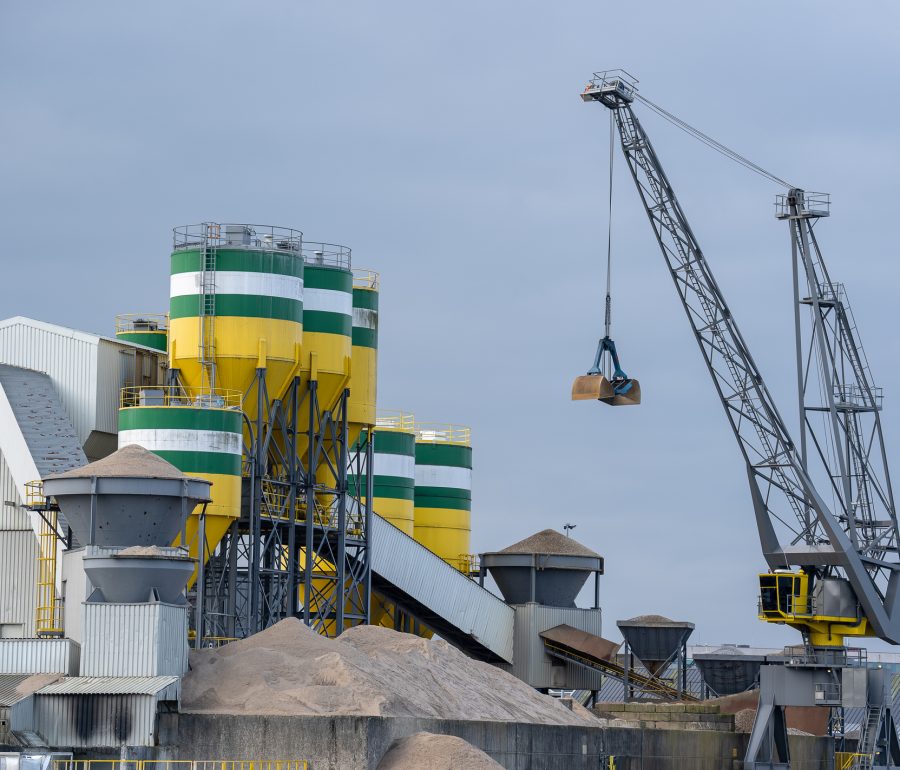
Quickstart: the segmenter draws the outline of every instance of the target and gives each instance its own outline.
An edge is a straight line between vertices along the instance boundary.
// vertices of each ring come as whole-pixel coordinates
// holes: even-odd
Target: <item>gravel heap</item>
[[[442,640],[428,640],[376,626],[360,626],[346,631],[338,640],[320,636],[295,619],[287,619],[260,633],[217,649],[191,651],[191,669],[183,681],[182,707],[185,711],[232,714],[363,715],[499,721],[568,725],[597,724],[592,716],[574,712],[549,696],[541,695],[515,677],[491,665],[472,660]]]
[[[461,738],[455,736],[439,735],[426,732],[420,732],[395,741],[379,763],[376,770],[502,770],[502,766],[487,755]]]
[[[735,731],[738,733],[751,733],[756,715],[756,709],[744,709],[735,713]],[[787,728],[788,735],[809,736],[813,734],[796,728]]]
[[[617,622],[632,624],[673,623],[674,621],[664,616],[655,614],[649,614],[637,616],[627,620],[619,621]]]
[[[552,529],[545,529],[501,550],[499,553],[522,554],[569,555],[579,556],[600,557],[597,553],[578,542]]]
[[[153,545],[147,546],[139,546],[135,545],[119,550],[115,555],[119,557],[144,557],[163,558],[184,557],[188,555],[183,551],[177,552],[171,547],[165,548]]]
[[[59,478],[120,477],[132,477],[171,478],[180,479],[186,477],[181,471],[169,462],[139,445],[132,444],[124,447],[98,461],[49,477],[54,479]]]

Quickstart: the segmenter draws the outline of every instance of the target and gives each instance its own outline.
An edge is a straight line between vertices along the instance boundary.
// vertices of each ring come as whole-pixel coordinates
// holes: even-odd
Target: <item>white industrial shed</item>
[[[116,449],[119,394],[122,386],[158,383],[160,356],[157,351],[121,341],[23,317],[16,317],[0,321],[0,638],[31,637],[35,632],[36,563],[38,518],[23,507],[26,483],[106,456]]]

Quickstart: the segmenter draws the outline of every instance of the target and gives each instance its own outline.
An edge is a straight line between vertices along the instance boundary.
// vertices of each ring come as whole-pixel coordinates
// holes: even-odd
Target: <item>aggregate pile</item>
[[[499,553],[510,554],[536,554],[599,557],[600,555],[572,538],[566,536],[552,529],[545,529],[530,536],[499,551]]]
[[[540,694],[510,674],[488,664],[472,660],[442,640],[428,640],[377,626],[359,626],[347,631],[338,639],[329,639],[315,633],[297,619],[287,619],[264,631],[216,649],[191,652],[191,669],[183,681],[182,710],[203,713],[280,715],[349,715],[497,721],[579,726],[598,725],[593,715],[572,711],[551,697]]]
[[[455,736],[439,735],[426,732],[419,732],[394,742],[377,767],[377,770],[502,770],[502,766],[487,755],[461,738]]]
[[[138,445],[132,444],[119,449],[101,460],[49,477],[55,479],[101,477],[143,477],[167,479],[182,479],[186,476],[176,467],[161,457]]]

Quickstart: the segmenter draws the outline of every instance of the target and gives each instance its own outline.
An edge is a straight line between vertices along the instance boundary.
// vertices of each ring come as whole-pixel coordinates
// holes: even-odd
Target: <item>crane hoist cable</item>
[[[604,311],[604,335],[599,341],[593,365],[586,374],[575,378],[572,389],[572,400],[598,400],[613,406],[640,404],[640,386],[637,380],[629,377],[621,367],[616,347],[611,335],[611,283],[612,249],[611,245],[615,141],[616,128],[613,113],[610,112],[609,147],[608,213],[606,274],[606,289]]]

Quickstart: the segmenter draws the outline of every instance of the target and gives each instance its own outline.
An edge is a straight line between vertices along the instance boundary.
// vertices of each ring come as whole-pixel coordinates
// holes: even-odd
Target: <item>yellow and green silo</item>
[[[231,389],[248,394],[259,368],[264,368],[269,401],[279,398],[298,369],[303,333],[304,266],[300,231],[284,228],[208,223],[176,228],[174,248],[171,257],[169,331],[169,367],[177,369],[182,383],[189,391],[199,393],[211,387]],[[248,397],[243,407],[250,421],[256,420],[257,406],[255,392]]]
[[[408,535],[414,536],[415,461],[416,447],[413,415],[401,412],[379,412],[374,430],[373,475],[373,497],[372,508],[375,513],[389,521]],[[365,494],[367,478],[364,473],[358,486]],[[355,488],[355,478],[350,478],[351,491]],[[359,444],[365,449],[364,438]]]
[[[303,379],[316,378],[319,407],[324,411],[334,408],[345,388],[350,386],[352,346],[353,276],[350,266],[350,248],[324,243],[303,242],[304,267],[303,323],[304,329],[301,368]]]
[[[116,317],[116,338],[123,341],[155,349],[163,353],[167,353],[168,343],[168,316],[164,314],[121,314]]]
[[[135,388],[123,389],[119,420],[118,447],[137,444],[159,455],[188,475],[203,478],[212,482],[212,501],[206,508],[205,537],[210,550],[219,542],[240,512],[243,438],[242,433],[243,422],[239,392],[219,390],[202,398],[188,398],[177,388]],[[187,521],[187,544],[194,558],[201,553],[198,535],[199,517],[193,514]]]
[[[351,441],[355,441],[360,431],[376,425],[377,367],[379,273],[365,269],[353,269],[352,309],[352,344],[350,390],[348,410],[348,422],[350,426]]]
[[[440,424],[417,424],[415,428],[416,441],[414,538],[456,568],[465,569],[470,551],[472,450],[470,428]]]

